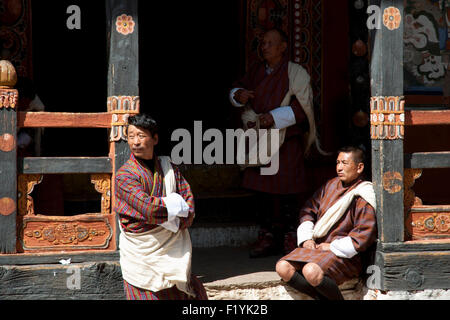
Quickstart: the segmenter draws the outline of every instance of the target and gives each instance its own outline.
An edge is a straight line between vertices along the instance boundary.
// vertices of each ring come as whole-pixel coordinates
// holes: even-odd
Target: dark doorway
[[[33,72],[36,91],[48,111],[53,112],[106,112],[107,57],[106,52],[106,18],[104,1],[70,0],[59,0],[46,5],[42,1],[32,0],[32,6]],[[42,156],[106,156],[108,152],[108,138],[106,129],[62,129],[46,128],[42,141]],[[80,9],[81,29],[68,29],[67,22],[72,13],[66,13],[71,5],[77,5]]]
[[[231,85],[245,70],[245,29],[244,20],[245,1],[240,0],[196,1],[158,2],[152,1],[139,1],[140,87],[141,111],[149,113],[157,120],[161,128],[159,149],[161,153],[170,155],[170,151],[176,142],[171,142],[171,133],[178,128],[184,128],[193,131],[194,121],[202,121],[203,131],[209,128],[223,129],[232,127],[233,111],[228,99],[228,95]]]

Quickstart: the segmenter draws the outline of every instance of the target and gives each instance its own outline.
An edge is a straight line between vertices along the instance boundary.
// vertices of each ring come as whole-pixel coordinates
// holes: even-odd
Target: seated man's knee
[[[324,274],[323,270],[320,267],[320,266],[314,263],[308,263],[303,267],[302,272],[306,280],[313,286],[318,286],[321,282],[323,278]]]
[[[296,270],[295,269],[288,261],[284,260],[281,260],[277,262],[276,267],[276,271],[284,281],[289,281],[292,277]]]

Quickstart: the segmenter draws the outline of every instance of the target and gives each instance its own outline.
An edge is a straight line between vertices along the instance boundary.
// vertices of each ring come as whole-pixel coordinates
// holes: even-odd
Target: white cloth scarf
[[[317,148],[322,154],[326,154],[320,147],[316,131],[313,106],[313,94],[310,82],[310,77],[304,68],[297,64],[290,62],[288,64],[289,90],[282,101],[280,106],[288,106],[293,95],[295,96],[301,105],[307,117],[309,124],[309,131],[306,136],[305,153],[307,153],[312,144],[315,143]],[[257,148],[258,144],[257,142],[254,144],[249,146],[249,152],[245,154],[241,154],[238,152],[237,156],[239,165],[244,168],[250,166],[258,166],[267,164],[270,162],[270,158],[263,163],[259,158],[258,153],[251,150]],[[241,117],[244,125],[244,129],[247,129],[247,122],[255,122],[256,126],[253,128],[257,130],[260,128],[259,115],[250,107],[247,106]],[[276,145],[274,150],[270,150],[271,142],[271,137],[270,130],[267,131],[267,140],[268,154],[273,156],[277,153],[284,141],[286,131],[287,127],[279,130],[279,144]],[[240,139],[246,139],[243,135]]]
[[[176,181],[174,172],[172,167],[170,163],[170,158],[165,156],[158,157],[161,161],[161,167],[163,171],[164,175],[164,181],[166,193],[167,197],[163,197],[163,200],[166,205],[168,213],[168,220],[160,225],[165,228],[175,233],[179,230],[179,217],[187,217],[189,213],[189,207],[185,201],[180,195],[176,193]]]
[[[191,266],[192,246],[190,236],[187,229],[180,230],[173,232],[161,225],[151,230],[141,233],[136,233],[126,232],[120,227],[121,231],[119,244],[120,252],[120,261],[123,279],[132,285],[137,287],[155,292],[175,286],[180,290],[192,296],[196,296],[190,284]],[[176,180],[168,157],[160,157],[161,161],[161,166],[164,173],[165,187],[168,193],[176,191]]]
[[[352,190],[345,194],[335,202],[317,222],[314,227],[313,232],[313,239],[321,238],[326,235],[333,226],[343,215],[347,210],[350,204],[355,196],[359,196],[366,200],[376,211],[376,199],[375,194],[372,183],[368,181],[364,181]]]

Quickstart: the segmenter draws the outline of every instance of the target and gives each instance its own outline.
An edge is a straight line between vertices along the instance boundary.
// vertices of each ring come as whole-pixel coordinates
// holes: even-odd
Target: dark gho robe
[[[332,251],[324,251],[317,249],[297,248],[280,259],[293,262],[314,263],[320,266],[324,273],[336,281],[338,285],[353,278],[358,277],[362,270],[362,263],[360,253],[364,251],[374,243],[377,237],[376,211],[367,201],[358,196],[353,199],[346,212],[335,224],[325,236],[314,241],[318,244],[323,243],[330,243],[334,240],[350,236],[355,250],[359,253],[351,258],[344,258],[336,256]],[[352,186],[344,187],[337,177],[330,180],[316,192],[306,203],[300,213],[300,224],[306,221],[311,221],[315,224],[338,199],[347,192],[355,188],[363,180],[358,180]]]
[[[243,180],[243,187],[258,191],[275,194],[290,194],[304,192],[306,189],[306,178],[304,166],[304,153],[302,124],[304,124],[307,118],[305,112],[295,96],[292,96],[290,104],[295,116],[296,124],[287,128],[284,142],[279,151],[279,169],[277,174],[273,175],[260,175],[260,167],[250,167],[245,169]],[[285,57],[279,66],[274,69],[271,74],[266,74],[265,62],[261,62],[252,67],[246,75],[240,80],[233,84],[234,89],[238,87],[247,89],[255,92],[255,98],[251,100],[251,106],[257,114],[266,113],[279,107],[289,90],[288,67],[289,60]]]

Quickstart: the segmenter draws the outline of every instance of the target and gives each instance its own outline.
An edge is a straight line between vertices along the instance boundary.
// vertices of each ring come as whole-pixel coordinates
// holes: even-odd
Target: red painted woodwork
[[[411,240],[438,239],[450,239],[450,206],[428,206],[420,205],[418,206],[414,206],[408,216],[406,226],[407,231],[411,236]]]
[[[112,113],[74,113],[52,112],[18,112],[18,127],[32,127],[37,128],[42,127],[65,128],[110,128],[112,120]]]
[[[405,125],[409,126],[414,125],[437,125],[450,124],[450,110],[434,110],[430,111],[416,110],[409,110],[405,112]]]
[[[89,214],[68,217],[58,216],[30,215],[23,217],[23,222],[19,231],[21,244],[22,248],[24,252],[30,252],[54,250],[75,250],[98,249],[115,249],[114,229],[115,220],[113,215]]]

